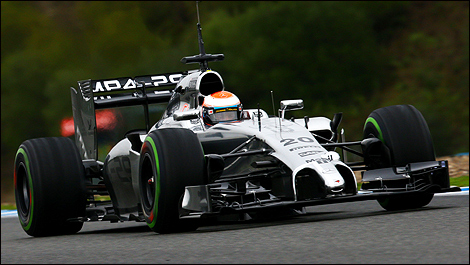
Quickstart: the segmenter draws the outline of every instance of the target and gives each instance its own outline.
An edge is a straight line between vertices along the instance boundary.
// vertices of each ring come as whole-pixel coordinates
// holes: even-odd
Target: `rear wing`
[[[148,104],[162,103],[168,102],[172,95],[172,91],[168,86],[174,86],[187,72],[175,72],[166,74],[119,78],[98,80],[89,80],[78,81],[78,89],[71,87],[71,93],[76,145],[80,152],[82,159],[97,159],[96,117],[95,112],[96,109],[101,109],[140,105],[144,106],[147,129],[147,132],[150,128],[148,108]]]
[[[98,80],[92,80],[78,81],[80,87],[86,88],[87,92],[91,89],[93,93],[95,109],[112,108],[117,107],[139,105],[149,103],[149,104],[167,102],[171,96],[171,90],[166,88],[166,87],[175,85],[185,73],[180,72],[175,73],[156,75],[140,76],[133,78],[128,77],[112,79]]]

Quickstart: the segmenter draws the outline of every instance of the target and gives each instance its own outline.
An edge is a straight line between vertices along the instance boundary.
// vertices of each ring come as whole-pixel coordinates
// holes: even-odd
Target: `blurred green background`
[[[437,157],[469,151],[469,1],[350,1],[344,2],[310,1],[202,1],[199,6],[206,53],[225,53],[225,61],[210,63],[210,67],[222,74],[227,90],[237,94],[246,108],[256,108],[257,103],[268,112],[272,112],[270,91],[274,92],[276,107],[281,99],[304,99],[305,110],[289,113],[298,117],[306,115],[333,117],[334,112],[343,112],[342,128],[346,131],[346,140],[361,140],[363,123],[370,112],[377,108],[397,104],[412,104],[422,112],[431,129]],[[198,65],[185,65],[180,62],[181,57],[198,54],[196,27],[196,1],[132,1],[126,2],[76,1],[1,1],[1,158],[2,202],[12,200],[13,161],[18,146],[25,140],[38,137],[60,136],[60,121],[72,115],[70,89],[79,79],[101,79],[162,73],[195,69]]]

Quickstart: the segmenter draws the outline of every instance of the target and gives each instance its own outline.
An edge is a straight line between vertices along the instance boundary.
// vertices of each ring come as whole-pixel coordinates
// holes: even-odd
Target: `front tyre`
[[[21,144],[17,152],[15,160],[14,176],[15,196],[19,220],[24,231],[30,236],[46,236],[76,233],[81,230],[83,222],[68,222],[68,218],[85,217],[86,198],[85,187],[85,175],[83,165],[77,148],[71,139],[65,138],[52,137],[27,140]]]
[[[380,139],[385,145],[389,149],[390,153],[380,164],[384,167],[399,166],[404,166],[409,163],[428,161],[435,161],[435,156],[434,149],[430,132],[426,122],[421,113],[413,105],[394,105],[375,110],[370,114],[365,123],[363,134],[364,138],[374,137]],[[385,210],[397,210],[417,208],[422,207],[430,203],[433,197],[433,194],[422,193],[424,194],[412,194],[399,197],[395,196],[377,200]]]
[[[195,133],[187,129],[179,128],[166,128],[153,131],[146,138],[141,149],[140,162],[139,185],[140,197],[143,214],[148,225],[152,230],[158,233],[169,233],[195,230],[198,226],[197,220],[179,220],[179,214],[180,202],[186,186],[200,185],[204,184],[204,157],[201,145]]]

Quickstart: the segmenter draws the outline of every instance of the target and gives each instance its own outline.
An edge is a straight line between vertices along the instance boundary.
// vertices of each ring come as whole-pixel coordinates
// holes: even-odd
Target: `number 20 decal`
[[[296,139],[289,138],[283,139],[280,141],[281,143],[285,142],[284,145],[285,146],[298,143],[298,142],[302,142],[307,143],[314,142],[314,139],[307,137],[300,137]]]

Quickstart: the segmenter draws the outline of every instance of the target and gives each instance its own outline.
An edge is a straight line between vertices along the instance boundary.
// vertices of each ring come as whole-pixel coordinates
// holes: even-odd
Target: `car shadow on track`
[[[87,231],[82,231],[77,234],[103,234],[124,233],[134,233],[151,232],[151,229],[144,223],[135,223],[135,226],[124,227],[114,228],[110,228],[97,230]]]
[[[409,212],[416,212],[440,210],[454,207],[426,207],[424,208],[395,211],[377,210],[379,211],[364,212],[356,213],[349,211],[336,211],[314,212],[308,212],[302,215],[291,217],[284,217],[268,220],[254,220],[234,222],[220,222],[206,226],[203,226],[194,231],[188,233],[206,233],[224,231],[237,230],[253,228],[296,224],[303,223],[320,222],[338,220],[342,220],[367,217],[398,214]]]
[[[357,212],[345,210],[337,211],[322,211],[308,212],[304,214],[293,216],[273,216],[243,221],[214,221],[208,220],[200,227],[197,230],[183,233],[207,233],[225,231],[240,230],[254,228],[275,226],[297,224],[301,223],[320,222],[338,220],[342,220],[359,218],[397,214],[409,212],[418,212],[440,210],[454,207],[443,207],[430,206],[422,208],[408,210],[390,211],[380,210],[365,212]],[[126,227],[112,228],[97,230],[79,232],[77,235],[125,233],[137,233],[152,232],[152,234],[158,235],[157,233],[153,233],[149,227],[143,223],[137,223],[140,225]]]

